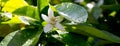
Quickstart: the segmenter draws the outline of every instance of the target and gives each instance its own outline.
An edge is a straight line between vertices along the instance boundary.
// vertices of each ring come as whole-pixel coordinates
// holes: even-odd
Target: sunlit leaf
[[[28,4],[23,0],[10,0],[8,1],[7,1],[2,9],[2,11],[5,11],[12,12],[17,9],[24,6],[28,6]]]
[[[23,29],[25,30],[21,30],[15,31],[9,34],[1,41],[0,46],[35,46],[35,44],[36,44],[38,40],[40,35],[41,35],[41,31],[38,31],[38,29]]]
[[[85,11],[85,7],[84,9],[83,7],[76,4],[70,3],[61,3],[63,4],[59,4],[55,6],[57,10],[57,12],[67,19],[71,21],[71,22],[80,23],[86,22],[87,18],[88,18],[88,14],[86,10]]]
[[[37,7],[31,6],[26,6],[19,8],[12,12],[15,14],[17,14],[23,16],[28,16],[39,20],[39,17]]]
[[[110,13],[109,16],[115,17],[116,11],[114,11]]]
[[[9,0],[0,0],[0,2],[7,2]]]
[[[11,20],[4,22],[0,22],[3,24],[15,24],[22,23],[19,18],[19,16],[17,16],[13,17]]]
[[[1,24],[22,24],[22,23],[26,25],[28,25],[32,24],[37,25],[36,21],[37,23],[37,20],[30,17],[24,16],[16,16],[14,17],[10,20],[9,21],[1,22]]]
[[[18,24],[23,22],[19,19],[19,16],[16,16],[14,17],[10,20],[5,22],[0,22],[3,24]]]

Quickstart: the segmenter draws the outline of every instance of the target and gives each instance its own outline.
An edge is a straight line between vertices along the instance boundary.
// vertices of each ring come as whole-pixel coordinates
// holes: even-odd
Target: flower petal
[[[54,27],[50,24],[47,24],[44,28],[44,32],[47,33]]]
[[[46,15],[42,14],[41,17],[42,15],[42,20],[43,18],[46,22],[50,22],[50,20]]]
[[[54,13],[52,9],[50,7],[48,10],[48,16],[49,18],[53,18],[54,17]]]
[[[59,29],[59,30],[63,30],[64,31],[65,30],[61,24],[60,23],[56,23],[55,27]]]
[[[57,22],[60,22],[64,19],[60,16],[57,16],[56,18]]]

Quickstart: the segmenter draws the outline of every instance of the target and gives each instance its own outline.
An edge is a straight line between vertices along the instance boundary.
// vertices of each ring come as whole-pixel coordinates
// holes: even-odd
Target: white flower
[[[60,17],[60,16],[55,17],[53,12],[51,8],[49,8],[48,11],[48,16],[47,16],[43,14],[42,13],[42,18],[48,23],[44,28],[44,32],[46,33],[50,31],[51,30],[53,30],[51,29],[55,27],[58,28],[60,30],[65,30],[61,24],[59,23],[62,21]]]

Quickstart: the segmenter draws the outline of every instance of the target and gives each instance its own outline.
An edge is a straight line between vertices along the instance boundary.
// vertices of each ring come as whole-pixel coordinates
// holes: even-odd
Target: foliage
[[[90,1],[92,0],[83,0],[85,1],[77,0],[39,0],[0,0],[0,37],[1,43],[0,41],[0,46],[105,46],[113,44],[113,45],[118,44],[120,44],[120,34],[116,31],[114,30],[120,30],[116,27],[114,26],[119,26],[120,22],[119,15],[120,6],[119,4],[120,2],[117,0],[113,1],[115,0],[108,1],[102,0],[95,1],[97,0]],[[42,16],[43,14],[48,15],[48,18]],[[61,24],[59,25],[55,26],[57,27],[54,27],[56,23],[57,25],[57,22]],[[48,28],[45,29],[44,29],[48,23],[49,24],[52,24],[46,27]],[[48,30],[47,29],[51,30],[49,32],[45,32],[44,30]],[[66,29],[64,30],[58,30],[62,28]],[[54,12],[52,15],[52,11]],[[53,28],[50,27],[52,26],[53,27],[55,28]],[[52,16],[55,15],[55,17]],[[47,21],[48,19],[50,21]],[[60,22],[58,21],[59,19],[60,21]],[[51,7],[51,11],[50,9]],[[44,21],[45,19],[46,21]],[[106,4],[107,3],[109,4]],[[50,18],[51,17],[53,18]],[[64,21],[61,21],[62,20]]]

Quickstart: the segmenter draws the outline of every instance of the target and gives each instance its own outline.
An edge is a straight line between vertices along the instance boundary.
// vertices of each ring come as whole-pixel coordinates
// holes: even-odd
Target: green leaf
[[[2,9],[2,11],[7,11],[12,13],[13,11],[21,7],[28,6],[28,4],[23,0],[10,0],[8,1],[7,1]]]
[[[57,12],[67,19],[73,22],[77,23],[81,23],[86,22],[87,18],[88,18],[88,14],[86,10],[84,10],[86,9],[81,6],[71,3],[61,3],[63,4],[59,4],[55,6],[57,10]]]
[[[32,24],[37,25],[38,24],[39,26],[39,24],[35,22],[39,22],[37,20],[26,16],[16,16],[14,17],[10,20],[9,21],[1,22],[1,24],[22,24],[22,23],[26,25],[28,25]]]
[[[88,41],[84,39],[85,37],[71,33],[66,33],[64,34],[56,35],[52,35],[53,37],[59,40],[68,46],[89,46],[91,45],[87,42]]]
[[[47,6],[49,5],[49,0],[38,0],[38,8],[40,12]]]
[[[18,24],[23,22],[19,19],[19,16],[14,16],[16,17],[12,17],[12,19],[8,21],[2,22],[0,23],[5,24]]]
[[[67,26],[67,30],[71,32],[72,32],[85,35],[92,36],[103,39],[113,42],[118,43],[120,43],[120,38],[119,37],[108,32],[102,31],[91,26],[85,25],[86,24],[81,24],[79,25],[73,25]],[[78,27],[79,27],[79,28],[78,29]]]
[[[37,42],[41,34],[41,33],[42,32],[37,29],[23,29],[25,30],[21,30],[15,31],[9,34],[1,41],[0,46],[35,46],[35,45]]]
[[[39,17],[37,7],[31,6],[26,6],[19,8],[14,11],[13,10],[13,14],[16,14],[24,16],[28,16],[39,20]]]
[[[7,2],[9,0],[0,0],[0,2]]]
[[[0,10],[1,12],[2,8],[4,5],[8,0],[0,0]]]

